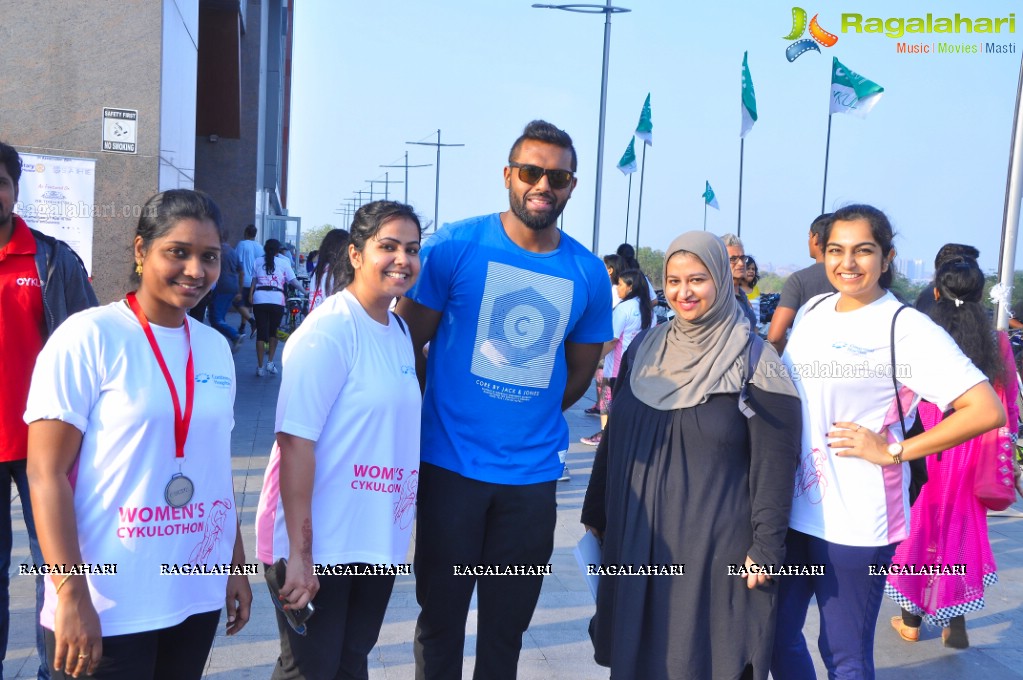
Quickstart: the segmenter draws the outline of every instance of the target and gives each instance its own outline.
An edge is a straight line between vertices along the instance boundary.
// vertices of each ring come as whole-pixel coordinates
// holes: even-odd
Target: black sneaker
[[[585,409],[584,413],[588,415],[596,416],[600,416],[600,411],[599,406],[596,404],[590,408]]]

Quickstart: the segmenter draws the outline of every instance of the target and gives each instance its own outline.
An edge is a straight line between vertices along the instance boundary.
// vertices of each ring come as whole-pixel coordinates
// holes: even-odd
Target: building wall
[[[260,62],[260,0],[251,0],[244,15],[235,15],[235,27],[240,33],[239,43],[240,93],[239,137],[234,138],[203,129],[194,138],[196,188],[210,193],[221,208],[228,239],[233,245],[241,236],[245,226],[256,222],[257,147],[258,143]],[[208,17],[204,12],[200,32],[206,31],[207,21],[226,22],[226,17]],[[211,134],[217,134],[216,141],[211,143]]]
[[[161,65],[161,130],[159,190],[194,189],[197,67],[199,34],[199,0],[163,0],[163,49]]]
[[[118,2],[56,3],[43,12],[17,0],[0,0],[0,63],[5,68],[0,84],[0,138],[24,152],[97,159],[95,185],[96,216],[94,220],[93,283],[102,302],[117,299],[125,293],[132,265],[131,242],[141,205],[159,189],[161,49],[163,30],[163,4],[145,0],[122,0]],[[102,111],[103,107],[138,109],[138,155],[101,152]]]
[[[159,190],[194,187],[209,192],[221,207],[229,240],[235,242],[249,222],[263,228],[262,214],[280,214],[280,163],[288,152],[282,138],[282,83],[287,71],[282,49],[291,23],[282,19],[288,0],[133,0],[48,3],[46,11],[16,0],[0,0],[0,62],[5,68],[0,84],[0,139],[27,153],[96,159],[92,264],[93,284],[102,303],[120,298],[132,286],[129,276],[134,266],[131,246],[142,205]],[[216,85],[211,91],[234,98],[237,126],[212,141],[203,114],[211,110],[199,94],[205,67],[199,46],[217,44],[215,36],[202,43],[204,18],[218,13],[237,38],[222,62],[235,70],[231,88]],[[138,110],[137,154],[102,152],[102,109],[108,107]],[[273,49],[267,50],[268,30],[273,32]]]

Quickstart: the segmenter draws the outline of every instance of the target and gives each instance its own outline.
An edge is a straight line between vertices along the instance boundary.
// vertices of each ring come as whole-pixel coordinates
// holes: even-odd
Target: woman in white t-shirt
[[[227,634],[238,633],[248,620],[252,593],[245,575],[227,575],[245,561],[234,501],[230,448],[235,386],[234,362],[227,342],[217,331],[190,318],[186,312],[207,293],[220,274],[221,211],[206,193],[173,189],[156,195],[144,205],[134,241],[138,289],[120,301],[71,316],[51,337],[36,362],[25,418],[29,425],[28,471],[36,522],[45,563],[61,568],[109,565],[107,573],[62,572],[48,577],[42,616],[48,660],[56,678],[83,675],[104,679],[201,678],[227,594]],[[191,576],[196,567],[214,570],[217,575]]]
[[[278,373],[274,360],[278,344],[277,332],[286,309],[287,298],[285,293],[286,285],[290,284],[306,292],[304,287],[295,274],[290,259],[281,253],[281,243],[276,239],[268,239],[264,245],[264,256],[256,259],[249,293],[249,300],[252,305],[257,335],[256,351],[257,357],[257,376],[274,375]],[[266,363],[264,366],[264,352],[266,356]]]
[[[311,287],[312,292],[309,304],[309,313],[326,298],[342,289],[344,264],[348,257],[349,232],[343,229],[333,229],[325,235],[317,252],[318,259],[312,272]]]
[[[820,613],[820,653],[831,677],[874,678],[873,637],[885,583],[885,568],[890,562],[897,543],[908,537],[910,469],[907,463],[953,446],[1005,423],[1005,411],[989,382],[945,332],[924,315],[900,303],[887,289],[892,280],[893,230],[885,214],[869,205],[851,205],[836,211],[823,236],[826,274],[837,292],[812,298],[801,310],[783,358],[801,397],[803,414],[802,443],[786,546],[786,563],[803,571],[780,579],[778,622],[771,673],[778,680],[816,677],[802,629],[810,599],[815,596]],[[919,397],[955,412],[931,429],[906,440],[904,433],[911,423]]]
[[[640,331],[651,327],[653,315],[648,299],[647,279],[641,270],[633,269],[619,272],[614,288],[616,295],[620,301],[613,309],[612,321],[614,338],[604,344],[601,376],[598,381],[601,430],[589,437],[583,437],[580,441],[585,445],[598,446],[607,423],[612,391],[622,358],[632,341]]]
[[[297,634],[278,610],[281,652],[277,667],[281,677],[367,677],[367,657],[377,639],[397,571],[405,568],[418,486],[421,397],[411,340],[404,322],[389,310],[390,301],[409,290],[419,272],[420,222],[410,206],[390,201],[376,201],[360,208],[353,219],[343,291],[329,297],[315,309],[285,345],[283,375],[276,417],[277,440],[265,476],[256,519],[257,555],[265,564],[287,558],[286,577],[280,592],[282,607],[301,611],[310,601],[315,607],[305,635]]]

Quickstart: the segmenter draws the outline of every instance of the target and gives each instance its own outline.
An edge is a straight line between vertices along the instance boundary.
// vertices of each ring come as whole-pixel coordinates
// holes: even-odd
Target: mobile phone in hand
[[[312,602],[307,603],[304,608],[297,610],[284,608],[280,595],[280,590],[284,585],[286,576],[287,562],[286,558],[281,558],[272,565],[265,567],[264,576],[275,607],[282,613],[290,627],[299,635],[306,635],[307,631],[306,623],[315,611]]]

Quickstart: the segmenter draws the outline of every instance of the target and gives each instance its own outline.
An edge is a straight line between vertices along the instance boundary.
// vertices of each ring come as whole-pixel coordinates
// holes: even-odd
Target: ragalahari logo
[[[793,62],[800,56],[806,52],[812,50],[820,52],[818,44],[828,47],[834,46],[838,40],[837,36],[823,29],[817,21],[819,15],[815,14],[809,23],[809,33],[812,39],[801,37],[807,29],[807,14],[805,10],[799,7],[792,7],[792,13],[793,23],[791,32],[783,39],[790,40],[797,40],[785,50],[786,57],[789,62]]]

